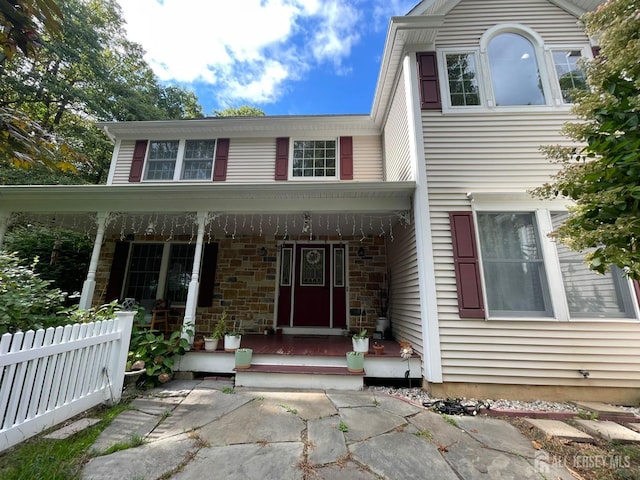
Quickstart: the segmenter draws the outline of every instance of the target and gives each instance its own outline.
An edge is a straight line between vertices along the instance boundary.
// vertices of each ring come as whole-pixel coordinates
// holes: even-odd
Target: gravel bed
[[[499,399],[482,399],[483,402],[490,405],[492,409],[501,410],[532,411],[537,412],[564,412],[577,413],[579,409],[574,405],[569,403],[551,402],[538,400],[529,402],[513,400]],[[442,399],[434,398],[430,398],[426,392],[419,388],[400,388],[376,386],[372,386],[368,389],[375,392],[383,392],[388,394],[405,398],[418,405],[422,406],[423,402],[431,402]],[[463,404],[473,405],[477,403],[478,399],[470,398],[461,398]],[[637,416],[640,416],[640,409],[631,407],[620,407],[633,413]]]

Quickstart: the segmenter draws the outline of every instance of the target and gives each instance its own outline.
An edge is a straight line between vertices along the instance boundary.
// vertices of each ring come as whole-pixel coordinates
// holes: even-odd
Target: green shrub
[[[65,300],[66,294],[62,290],[51,287],[51,282],[43,279],[34,271],[38,261],[35,259],[30,266],[22,265],[17,255],[0,251],[0,334],[13,333],[20,330],[25,331],[31,329],[45,328],[60,325],[60,319],[57,315]]]
[[[128,364],[132,364],[137,361],[142,360],[145,365],[145,373],[143,383],[147,386],[152,386],[164,383],[171,378],[176,356],[185,354],[190,345],[187,339],[181,337],[181,331],[175,331],[167,338],[160,332],[151,330],[139,322],[134,322],[128,356]]]

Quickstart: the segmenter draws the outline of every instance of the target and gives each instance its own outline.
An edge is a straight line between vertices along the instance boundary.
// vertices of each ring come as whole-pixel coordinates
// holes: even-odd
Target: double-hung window
[[[337,178],[337,142],[334,138],[330,140],[294,140],[292,143],[292,164],[291,177],[295,179],[312,178],[316,179],[320,177],[329,178]]]
[[[205,140],[174,140],[150,141],[147,156],[144,179],[151,181],[190,180],[211,180],[216,143],[215,139]]]
[[[168,141],[151,141],[149,147],[147,158],[147,163],[145,177],[146,180],[173,180],[179,147],[179,141],[174,140]]]
[[[480,97],[478,79],[477,61],[475,53],[468,52],[466,53],[449,53],[445,54],[448,80],[448,89],[450,97],[451,106],[475,106],[480,105]]]
[[[560,90],[563,103],[573,103],[572,98],[572,92],[576,90],[587,90],[586,80],[584,71],[579,63],[582,56],[581,50],[577,49],[562,49],[560,50],[552,50],[552,54],[554,66],[558,84]]]
[[[567,218],[567,213],[539,209],[535,211],[480,211],[476,213],[484,289],[489,318],[519,318],[554,317],[559,320],[601,318],[635,318],[636,314],[629,280],[616,268],[604,275],[590,271],[584,260],[583,254],[575,252],[563,245],[548,238],[545,234],[558,227]]]

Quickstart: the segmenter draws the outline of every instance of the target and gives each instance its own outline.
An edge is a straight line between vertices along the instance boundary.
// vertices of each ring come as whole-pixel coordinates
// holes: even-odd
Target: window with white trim
[[[567,216],[567,212],[553,212],[546,209],[539,209],[534,211],[476,211],[476,217],[484,288],[489,318],[555,318],[560,320],[600,318],[635,318],[636,314],[629,280],[616,267],[604,276],[591,271],[585,263],[583,254],[572,251],[562,244],[553,241],[541,232],[549,232],[560,224]]]
[[[488,109],[509,109],[558,106],[572,103],[571,92],[575,89],[587,89],[586,80],[579,59],[587,57],[589,50],[586,38],[584,45],[559,45],[545,44],[536,32],[520,24],[506,24],[493,27],[485,32],[478,46],[463,49],[447,47],[438,50],[438,67],[443,93],[443,111]]]
[[[487,50],[494,97],[496,106],[535,105],[542,105],[546,103],[542,80],[535,49],[531,41],[522,35],[512,32],[505,32],[495,35],[490,41]]]
[[[123,298],[135,298],[149,313],[156,299],[162,298],[173,304],[185,305],[193,265],[195,250],[195,244],[181,243],[161,243],[144,242],[132,244],[125,281]]]
[[[292,163],[291,177],[296,179],[325,177],[324,178],[337,178],[337,141],[333,139],[331,140],[294,140],[292,143]]]
[[[558,84],[560,90],[563,103],[572,103],[572,92],[575,90],[586,90],[587,88],[585,73],[579,62],[582,57],[582,53],[580,49],[570,50],[562,49],[564,50],[552,50],[552,56]]]
[[[476,57],[474,53],[449,53],[445,55],[447,70],[449,95],[452,106],[475,106],[480,105],[480,97],[478,79],[477,80],[478,73],[476,65]]]
[[[144,180],[153,181],[188,180],[211,180],[216,143],[215,139],[205,140],[151,140],[149,144],[145,168]]]

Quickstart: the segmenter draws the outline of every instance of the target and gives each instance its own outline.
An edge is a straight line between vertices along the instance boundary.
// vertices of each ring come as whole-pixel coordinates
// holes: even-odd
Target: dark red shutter
[[[483,302],[480,271],[473,217],[472,212],[450,212],[450,220],[458,299],[459,313],[461,318],[486,318]]]
[[[217,142],[213,178],[214,181],[225,181],[226,179],[230,139],[218,139]]]
[[[340,180],[353,180],[353,144],[352,137],[340,137]]]
[[[218,243],[209,243],[203,245],[203,255],[201,265],[198,300],[198,307],[211,307],[212,305],[215,285],[215,278],[217,261]]]
[[[105,300],[108,303],[114,300],[124,300],[120,298],[124,281],[130,245],[130,243],[120,241],[115,243],[115,249],[111,266],[108,284],[107,286]]]
[[[129,182],[139,182],[141,181],[145,157],[146,155],[147,146],[148,140],[138,140],[135,144],[132,162],[130,172],[129,178]]]
[[[289,146],[289,138],[276,138],[276,151],[275,174],[275,180],[288,180],[288,168]]]
[[[592,46],[591,49],[592,49],[592,53],[594,58],[598,57],[600,54],[600,46]]]
[[[640,304],[640,281],[638,280],[633,280],[632,282],[636,296],[637,299]]]
[[[441,110],[441,99],[439,85],[436,52],[424,52],[422,53],[417,53],[419,85],[421,104],[421,109],[426,110]]]

